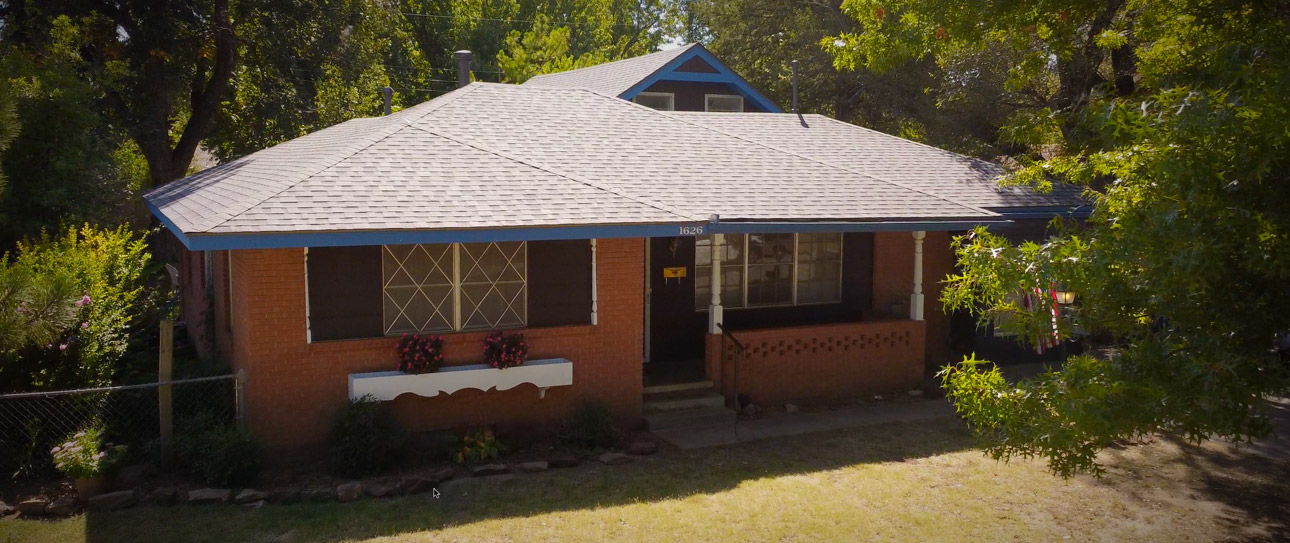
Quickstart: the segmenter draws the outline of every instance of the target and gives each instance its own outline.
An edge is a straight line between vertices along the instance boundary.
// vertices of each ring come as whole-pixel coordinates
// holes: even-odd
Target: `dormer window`
[[[744,112],[744,100],[742,96],[738,95],[712,94],[705,94],[706,111],[711,112]]]
[[[641,92],[634,97],[633,101],[638,104],[658,110],[667,111],[675,111],[675,96],[673,93],[657,92]]]

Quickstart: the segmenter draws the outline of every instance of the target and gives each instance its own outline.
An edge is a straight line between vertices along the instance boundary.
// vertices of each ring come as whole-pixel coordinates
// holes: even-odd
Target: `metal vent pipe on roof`
[[[792,78],[792,114],[799,114],[798,99],[798,60],[791,60]]]
[[[381,89],[383,97],[384,115],[390,115],[392,112],[392,102],[393,90],[389,85]]]
[[[458,50],[454,54],[457,64],[458,88],[469,85],[471,78],[471,66],[473,59],[473,53],[468,50]]]

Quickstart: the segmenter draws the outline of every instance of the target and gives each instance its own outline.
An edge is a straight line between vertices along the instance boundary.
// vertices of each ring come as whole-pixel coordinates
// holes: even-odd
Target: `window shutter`
[[[528,327],[535,327],[590,324],[591,302],[591,253],[590,240],[529,241],[527,265],[528,269]]]
[[[383,337],[381,246],[366,246],[361,247],[325,247],[309,248],[306,261],[308,282],[309,322],[312,341]]]

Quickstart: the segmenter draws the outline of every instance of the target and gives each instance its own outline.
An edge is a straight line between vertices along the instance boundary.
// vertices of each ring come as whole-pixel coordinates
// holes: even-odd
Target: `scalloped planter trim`
[[[407,374],[397,371],[358,373],[349,375],[349,396],[352,401],[368,395],[379,401],[392,400],[402,394],[409,393],[424,397],[433,397],[443,393],[451,394],[464,389],[491,390],[508,390],[522,384],[532,384],[538,387],[540,398],[544,398],[548,387],[572,385],[572,364],[568,359],[558,358],[527,361],[522,365],[500,370],[485,364],[443,367],[438,372],[422,374]]]

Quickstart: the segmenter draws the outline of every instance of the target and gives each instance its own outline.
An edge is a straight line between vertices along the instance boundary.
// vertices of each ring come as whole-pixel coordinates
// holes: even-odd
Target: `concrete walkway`
[[[914,423],[954,416],[953,408],[943,400],[929,399],[888,403],[873,403],[847,407],[827,411],[781,414],[763,419],[743,420],[727,425],[676,429],[653,432],[661,439],[682,449],[690,449],[716,446],[774,438],[892,423]]]

